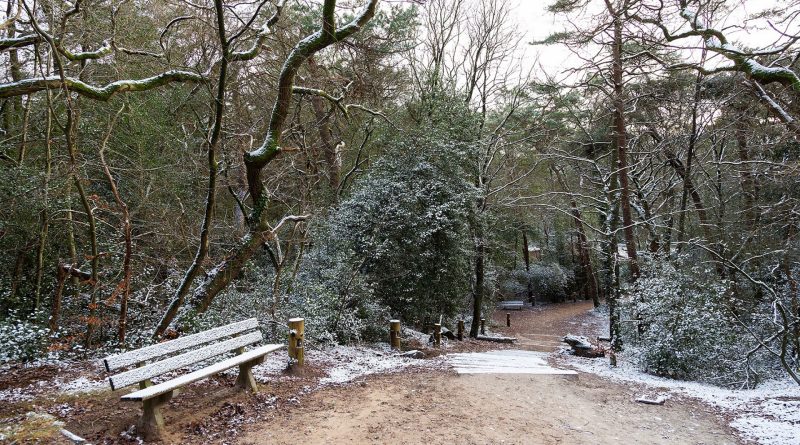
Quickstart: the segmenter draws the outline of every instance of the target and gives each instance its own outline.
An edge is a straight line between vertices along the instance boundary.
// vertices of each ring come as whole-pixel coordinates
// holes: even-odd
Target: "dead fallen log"
[[[594,358],[605,356],[605,349],[593,346],[587,337],[570,334],[562,338],[562,341],[570,345],[574,355],[583,357]]]
[[[416,350],[411,350],[398,355],[402,357],[408,358],[421,359],[425,357],[424,353],[422,351]]]
[[[67,277],[73,277],[77,278],[82,281],[89,281],[93,278],[90,272],[83,271],[74,266],[70,264],[60,263],[58,266],[58,273],[63,275]]]
[[[518,340],[516,338],[508,337],[499,337],[482,335],[478,335],[476,338],[477,340],[494,342],[501,343],[509,343],[509,344],[514,342]]]
[[[441,336],[448,338],[450,340],[456,340],[457,338],[455,334],[451,331],[445,327],[442,326],[440,332]],[[429,338],[428,342],[430,343],[434,343],[435,339],[433,333]]]

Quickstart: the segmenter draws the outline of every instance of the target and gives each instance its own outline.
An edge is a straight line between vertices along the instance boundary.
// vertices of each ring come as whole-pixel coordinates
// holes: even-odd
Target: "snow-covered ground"
[[[558,354],[557,361],[561,364],[614,381],[640,384],[650,388],[644,396],[651,399],[674,396],[694,397],[725,412],[731,420],[730,425],[744,438],[763,445],[800,445],[800,387],[788,379],[763,383],[753,390],[731,390],[700,383],[666,379],[643,373],[624,360],[624,356],[618,356],[619,367],[610,367],[606,358],[590,359]],[[315,387],[306,387],[304,393],[326,386],[346,384],[374,374],[394,373],[414,369],[445,369],[449,367],[446,356],[422,360],[402,356],[384,344],[365,346],[340,346],[306,351],[306,359],[323,373]],[[77,394],[107,389],[107,383],[99,369],[95,373],[85,366],[83,372],[57,376],[53,378],[32,382],[24,387],[0,390],[0,402],[29,401],[46,393]],[[285,373],[287,362],[284,355],[275,355],[253,369],[256,379],[263,382],[278,379],[291,379],[296,377]],[[596,323],[589,323],[602,335],[605,331],[602,315],[598,313]],[[403,333],[410,337],[415,333]],[[419,341],[426,340],[420,335]]]
[[[629,382],[642,384],[652,388],[655,394],[673,394],[697,398],[708,404],[719,408],[733,418],[731,426],[743,437],[763,445],[793,445],[800,444],[800,386],[788,379],[763,383],[753,390],[732,390],[699,383],[662,378],[643,373],[624,362],[620,362],[620,366],[613,369],[605,358],[592,359],[569,357],[566,363],[581,371],[598,375],[619,382]]]
[[[319,367],[326,374],[318,381],[318,387],[343,384],[374,374],[383,374],[399,372],[411,368],[439,369],[446,367],[443,360],[438,358],[422,360],[402,356],[383,343],[369,346],[338,346],[306,351],[306,361]],[[98,369],[95,374],[76,375],[72,373],[72,377],[57,376],[51,379],[43,379],[21,387],[0,390],[0,402],[11,402],[30,401],[45,394],[79,394],[108,389],[105,373]],[[285,354],[269,355],[264,363],[253,368],[254,377],[261,382],[273,381],[277,379],[290,379],[295,378],[284,373],[287,366]],[[197,363],[184,370],[173,371],[159,377],[156,381],[165,380],[203,366],[206,363]],[[226,374],[236,375],[238,368],[227,370]],[[59,366],[69,370],[69,364],[63,363]],[[199,381],[198,385],[205,384]]]
[[[0,402],[11,402],[30,401],[45,392],[74,395],[99,391],[108,388],[108,383],[99,375],[94,378],[90,378],[86,376],[79,376],[75,378],[69,378],[57,377],[52,380],[42,380],[30,383],[27,386],[0,390]]]
[[[321,367],[326,375],[320,379],[318,385],[323,386],[345,384],[370,375],[396,373],[413,367],[430,369],[443,367],[443,361],[439,359],[427,360],[422,360],[405,357],[396,352],[389,349],[387,345],[377,344],[370,347],[360,346],[338,346],[316,350],[306,351],[306,359],[308,363],[312,363]],[[286,367],[286,361],[267,360],[264,364],[254,367],[253,372],[257,380],[264,381],[278,377]]]
[[[652,394],[647,394],[648,398],[668,397],[674,395],[693,397],[720,409],[733,419],[730,424],[744,439],[763,445],[800,445],[800,386],[789,378],[761,383],[757,388],[750,390],[732,390],[701,383],[669,379],[655,376],[641,372],[618,354],[618,367],[611,367],[607,358],[589,359],[566,355],[561,355],[558,361],[580,371],[594,374],[617,382],[642,384],[652,389]],[[598,335],[607,335],[607,324],[598,322]],[[596,314],[595,318],[599,321],[606,321],[605,315]]]

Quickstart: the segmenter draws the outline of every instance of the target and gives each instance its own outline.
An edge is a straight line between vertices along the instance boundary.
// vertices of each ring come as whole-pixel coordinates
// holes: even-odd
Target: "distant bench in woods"
[[[524,306],[524,301],[513,300],[511,301],[503,301],[499,303],[500,308],[506,310],[522,310]]]
[[[107,357],[102,361],[107,372],[131,368],[108,377],[112,391],[138,383],[140,390],[121,396],[122,401],[141,401],[143,405],[143,414],[138,423],[137,433],[146,440],[157,440],[163,434],[164,422],[161,407],[170,400],[176,389],[234,367],[240,367],[236,385],[244,390],[257,391],[257,386],[250,368],[263,362],[266,354],[284,348],[283,344],[266,344],[245,352],[245,347],[259,344],[263,341],[257,319],[253,318],[162,343]],[[170,372],[181,370],[191,365],[211,359],[216,362],[202,368],[154,385],[150,379]],[[232,352],[237,353],[233,357],[225,358],[220,356]]]

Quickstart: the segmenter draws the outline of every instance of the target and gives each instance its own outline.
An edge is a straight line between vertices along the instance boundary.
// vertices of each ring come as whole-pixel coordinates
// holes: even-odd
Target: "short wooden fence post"
[[[439,323],[435,323],[434,326],[434,345],[437,347],[441,346],[441,324]]]
[[[457,333],[457,337],[459,341],[463,341],[463,337],[465,324],[463,319],[459,319],[458,322]]]
[[[390,344],[392,349],[400,350],[400,339],[401,325],[400,320],[393,319],[389,321],[390,323]]]
[[[481,335],[485,335],[485,318],[481,318],[480,321],[480,331]]]
[[[507,327],[510,327],[511,325],[511,315],[512,314],[508,313],[506,315],[506,323]]]
[[[289,357],[297,361],[298,366],[304,366],[304,318],[293,318],[289,320],[289,340],[288,351]]]

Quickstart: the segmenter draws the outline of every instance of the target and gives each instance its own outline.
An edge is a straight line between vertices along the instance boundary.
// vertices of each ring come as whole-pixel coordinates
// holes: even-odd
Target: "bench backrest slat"
[[[125,387],[168,372],[173,371],[251,344],[260,342],[262,338],[261,332],[257,331],[220,342],[211,344],[204,347],[140,367],[132,369],[110,377],[109,381],[113,390]]]
[[[258,328],[258,320],[254,318],[249,319],[205,331],[166,342],[153,345],[132,351],[110,356],[103,359],[103,363],[107,371],[111,371],[171,354],[189,348],[254,329]]]

